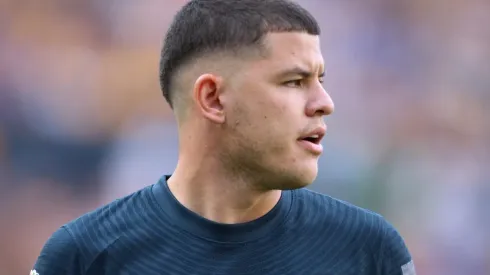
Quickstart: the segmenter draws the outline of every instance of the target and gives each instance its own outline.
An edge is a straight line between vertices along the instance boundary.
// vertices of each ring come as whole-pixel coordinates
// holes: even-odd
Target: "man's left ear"
[[[225,118],[223,105],[221,101],[221,94],[223,86],[223,81],[221,77],[211,74],[204,74],[199,76],[194,85],[193,96],[196,103],[197,103],[198,109],[203,116],[212,122],[221,124],[225,122]]]

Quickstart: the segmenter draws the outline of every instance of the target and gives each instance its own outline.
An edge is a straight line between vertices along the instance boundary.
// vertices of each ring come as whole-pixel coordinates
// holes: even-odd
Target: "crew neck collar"
[[[229,242],[237,243],[246,242],[258,239],[273,231],[286,220],[292,206],[294,195],[294,191],[282,191],[281,196],[277,204],[265,215],[255,220],[249,222],[236,224],[225,224],[212,221],[205,218],[190,210],[181,204],[173,195],[168,186],[167,181],[170,176],[166,175],[156,184],[152,188],[153,194],[161,209],[171,221],[173,223],[182,229],[192,234],[202,238],[218,242],[231,243]]]

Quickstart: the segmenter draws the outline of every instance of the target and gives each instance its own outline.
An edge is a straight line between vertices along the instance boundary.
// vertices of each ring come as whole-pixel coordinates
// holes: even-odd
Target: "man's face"
[[[321,149],[319,142],[326,128],[322,117],[333,112],[333,102],[322,86],[324,69],[323,58],[320,50],[319,37],[304,33],[294,32],[292,33],[271,33],[266,36],[265,43],[268,53],[264,58],[245,64],[243,69],[230,79],[228,101],[226,113],[226,139],[223,141],[229,163],[237,171],[246,171],[247,175],[254,174],[259,182],[264,182],[268,186],[256,186],[265,189],[293,189],[303,187],[311,183],[316,177],[318,170],[317,164]]]

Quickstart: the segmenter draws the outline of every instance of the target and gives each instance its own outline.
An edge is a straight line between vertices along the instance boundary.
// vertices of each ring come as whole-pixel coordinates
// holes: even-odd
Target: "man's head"
[[[285,0],[194,0],[186,4],[176,16],[166,36],[160,64],[160,82],[165,97],[177,115],[177,119],[181,125],[193,120],[193,126],[186,135],[202,135],[203,131],[208,140],[202,140],[203,144],[220,144],[212,150],[222,161],[227,170],[239,177],[251,178],[262,185],[254,187],[265,189],[286,189],[302,187],[312,182],[317,175],[317,162],[319,154],[316,135],[322,136],[324,129],[323,116],[333,112],[333,103],[321,84],[324,72],[323,58],[320,51],[319,38],[320,29],[312,15],[298,5]]]

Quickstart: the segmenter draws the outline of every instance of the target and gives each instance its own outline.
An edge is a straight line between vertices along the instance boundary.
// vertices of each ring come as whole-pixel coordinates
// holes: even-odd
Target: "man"
[[[411,258],[402,239],[395,229],[379,215],[303,188],[309,185],[317,176],[317,162],[322,150],[321,141],[327,130],[322,118],[334,111],[333,102],[322,86],[324,66],[319,43],[319,28],[314,18],[300,6],[285,0],[193,0],[186,4],[176,16],[167,34],[162,52],[160,77],[163,93],[176,115],[180,137],[179,160],[174,173],[157,183],[88,214],[60,228],[47,242],[34,268],[39,275],[78,274],[303,274],[414,274]]]

